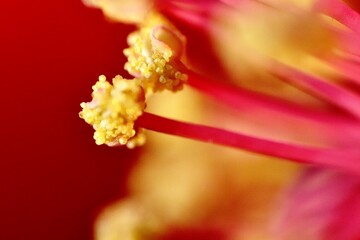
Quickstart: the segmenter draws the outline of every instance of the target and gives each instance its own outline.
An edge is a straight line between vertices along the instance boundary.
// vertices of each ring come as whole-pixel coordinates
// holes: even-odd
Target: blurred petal
[[[246,2],[237,9],[229,8],[219,8],[214,19],[215,24],[211,31],[214,45],[222,61],[224,67],[229,72],[233,79],[243,86],[267,92],[279,91],[286,96],[293,99],[298,98],[300,92],[290,88],[273,78],[267,73],[266,68],[269,63],[267,59],[273,59],[298,68],[305,71],[319,75],[334,75],[334,72],[329,65],[314,56],[319,55],[325,56],[332,53],[337,39],[328,31],[323,22],[319,17],[309,12],[303,11],[292,5],[297,11],[289,11],[288,6],[280,6],[280,8],[265,6],[257,2]],[[309,98],[301,94],[301,99],[307,99]]]
[[[83,0],[84,4],[93,7],[100,8],[104,13],[108,17],[116,21],[119,21],[125,23],[139,23],[143,21],[148,12],[150,8],[150,4],[148,0],[130,0],[132,1],[124,0]]]
[[[316,168],[307,170],[302,176],[301,175],[292,187],[281,206],[281,212],[275,227],[275,233],[276,239],[283,240],[295,240],[299,239],[318,240],[337,240],[341,239],[352,240],[358,240],[360,236],[360,177],[333,170]]]
[[[314,6],[315,9],[328,15],[342,24],[346,26],[352,30],[360,34],[360,15],[349,6],[345,4],[344,3],[343,1],[339,0],[318,0]]]

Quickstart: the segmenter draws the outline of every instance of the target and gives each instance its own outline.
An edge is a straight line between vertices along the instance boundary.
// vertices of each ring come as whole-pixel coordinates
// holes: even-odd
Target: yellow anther
[[[149,20],[139,30],[134,32],[129,35],[127,40],[130,47],[124,50],[124,54],[127,56],[128,60],[124,67],[130,74],[142,81],[142,84],[147,94],[167,89],[173,91],[177,91],[182,89],[184,83],[187,79],[187,77],[178,77],[186,74],[181,73],[182,64],[180,62],[181,57],[185,42],[184,37],[168,22],[165,19],[158,16],[151,16]]]
[[[119,145],[126,145],[130,148],[144,144],[145,138],[142,130],[134,129],[134,123],[139,116],[143,113],[145,106],[145,102],[144,93],[139,80],[137,79],[130,80],[124,79],[119,75],[113,78],[112,84],[107,81],[105,76],[101,75],[98,82],[93,86],[92,101],[85,103],[81,103],[82,110],[79,115],[89,124],[92,125],[95,131],[94,138],[97,145],[105,144],[110,146]]]

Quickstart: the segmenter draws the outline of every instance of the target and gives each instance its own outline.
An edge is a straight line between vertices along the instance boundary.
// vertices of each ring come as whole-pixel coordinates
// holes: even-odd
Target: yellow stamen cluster
[[[177,91],[182,89],[184,84],[187,80],[187,75],[181,72],[180,68],[182,67],[178,54],[183,46],[180,37],[175,34],[176,30],[166,25],[159,24],[150,26],[144,26],[139,30],[132,33],[128,36],[128,40],[129,48],[125,49],[123,53],[127,56],[128,61],[125,65],[125,69],[132,75],[142,80],[142,84],[147,94],[166,89],[173,91]],[[156,32],[160,32],[161,36],[157,39]]]
[[[125,69],[135,78],[131,80],[124,79],[120,76],[116,76],[113,80],[113,85],[106,81],[105,75],[100,76],[98,82],[93,86],[92,101],[90,102],[81,104],[82,110],[79,115],[82,118],[95,129],[94,138],[98,145],[105,144],[109,146],[119,145],[125,145],[130,148],[145,144],[145,135],[143,129],[135,129],[135,122],[145,109],[145,98],[151,94],[166,89],[173,91],[181,90],[187,79],[187,75],[178,70],[184,67],[181,62],[182,53],[185,41],[183,36],[172,26],[165,19],[158,15],[152,15],[139,30],[129,35],[128,40],[130,47],[124,50],[124,54],[128,57],[128,61],[125,65]]]
[[[116,76],[112,81],[113,85],[107,81],[105,76],[101,75],[98,82],[93,86],[92,101],[80,104],[83,109],[80,113],[80,117],[82,118],[95,129],[94,138],[97,145],[106,144],[110,146],[119,145],[127,145],[130,149],[138,145],[143,145],[146,140],[142,131],[135,131],[134,127],[134,123],[139,116],[142,115],[145,105],[144,93],[138,79],[129,80],[124,79],[120,76]]]

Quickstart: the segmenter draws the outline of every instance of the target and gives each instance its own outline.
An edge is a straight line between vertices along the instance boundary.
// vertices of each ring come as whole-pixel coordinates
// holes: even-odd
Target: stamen
[[[243,108],[259,108],[282,113],[288,115],[326,124],[339,127],[352,129],[354,132],[356,128],[360,131],[360,128],[355,121],[338,115],[321,111],[321,112],[288,102],[269,96],[261,94],[236,86],[230,86],[221,81],[217,81],[217,82],[206,79],[199,75],[193,72],[188,72],[189,78],[188,85],[213,98],[227,105],[240,110]]]
[[[166,89],[172,91],[180,91],[187,79],[187,75],[182,72],[183,67],[180,60],[182,54],[184,41],[183,36],[178,33],[176,29],[169,25],[164,19],[160,19],[152,25],[142,27],[141,29],[130,34],[128,38],[128,43],[130,47],[124,50],[124,54],[128,57],[128,61],[125,65],[125,69],[132,75],[141,80],[147,95],[159,91]]]
[[[321,112],[283,101],[277,98],[263,95],[241,88],[233,89],[221,84],[217,84],[204,80],[184,67],[185,61],[183,52],[185,43],[184,37],[169,23],[164,19],[158,16],[152,17],[139,30],[129,35],[128,40],[129,48],[123,50],[128,59],[125,68],[136,79],[130,80],[124,79],[120,76],[116,76],[113,80],[113,85],[106,81],[105,76],[100,76],[98,81],[93,88],[93,101],[81,104],[82,110],[79,115],[95,129],[94,138],[97,144],[118,145],[125,145],[130,148],[144,144],[145,140],[143,128],[160,132],[223,145],[258,153],[305,163],[318,164],[342,168],[360,174],[360,150],[353,147],[343,147],[339,144],[332,148],[317,148],[270,140],[216,128],[177,121],[168,119],[144,112],[146,105],[144,99],[153,93],[165,90],[176,91],[181,90],[186,83],[219,100],[236,108],[241,107],[258,107],[278,111],[288,115],[299,116],[327,126],[333,130],[343,127],[346,131],[353,130],[353,138],[359,143],[360,129],[357,123],[360,118],[360,97],[353,92],[347,89],[318,77],[311,75],[275,60],[269,60],[265,70],[296,87],[347,111],[358,119],[355,119],[348,115],[338,117],[331,111]],[[343,68],[347,70],[346,74],[355,73],[356,67],[347,63]]]
[[[280,158],[283,158],[299,162],[313,164],[319,164],[334,167],[338,167],[353,172],[360,173],[360,150],[345,150],[321,148],[314,148],[273,141],[259,138],[243,134],[231,132],[226,130],[200,125],[182,122],[165,118],[148,113],[144,113],[138,120],[137,122],[141,127],[158,132],[189,138],[195,140],[223,145]]]
[[[271,66],[268,70],[275,75],[288,82],[294,86],[298,88],[309,92],[313,95],[323,99],[332,104],[341,108],[347,111],[356,117],[360,119],[360,97],[354,93],[338,85],[333,84],[329,82],[318,77],[316,77],[281,63],[273,61]]]
[[[93,86],[92,101],[85,103],[86,102],[81,103],[82,110],[79,115],[89,124],[92,125],[95,131],[94,138],[97,145],[105,144],[109,146],[119,145],[126,145],[130,148],[144,144],[145,138],[143,132],[134,128],[134,123],[138,117],[142,114],[145,107],[145,103],[143,90],[140,86],[138,79],[130,80],[124,79],[119,75],[112,79],[113,85],[106,81],[106,77],[101,75],[98,82]]]

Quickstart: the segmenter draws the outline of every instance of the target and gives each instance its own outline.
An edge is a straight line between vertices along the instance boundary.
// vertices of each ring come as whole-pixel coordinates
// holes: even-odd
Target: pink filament
[[[294,86],[309,92],[313,95],[325,100],[330,103],[343,109],[347,111],[354,116],[360,119],[360,97],[354,93],[342,87],[328,82],[318,77],[316,77],[286,65],[274,61],[269,71],[278,76],[282,79],[288,82]]]
[[[328,166],[337,167],[360,174],[360,150],[345,150],[318,148],[307,147],[298,145],[273,141],[247,135],[207,126],[188,123],[169,119],[148,113],[144,113],[137,121],[138,125],[146,129],[196,140],[228,146],[270,156],[292,160],[298,162],[323,165]]]
[[[188,84],[192,87],[199,90],[201,92],[208,95],[218,101],[239,110],[243,108],[253,108],[282,113],[287,115],[320,123],[323,125],[327,125],[329,128],[334,130],[340,128],[344,131],[351,133],[355,136],[360,136],[360,126],[358,122],[353,119],[346,118],[345,116],[340,116],[333,113],[319,111],[307,108],[272,97],[253,92],[236,86],[230,86],[222,82],[216,82],[206,79],[199,75],[190,71]],[[352,138],[349,134],[346,138]]]

